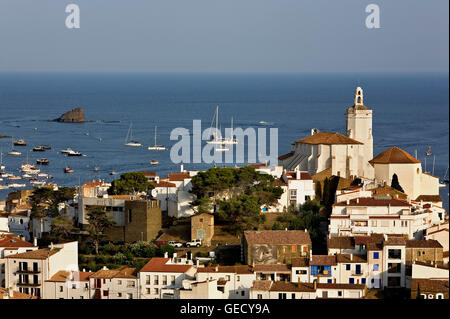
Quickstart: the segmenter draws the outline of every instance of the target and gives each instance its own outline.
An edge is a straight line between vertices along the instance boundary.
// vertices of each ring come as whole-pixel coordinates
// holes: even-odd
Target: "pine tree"
[[[399,191],[404,192],[404,191],[400,184],[399,183],[398,177],[397,174],[394,173],[392,177],[391,187]]]
[[[321,201],[322,199],[322,190],[320,181],[317,181],[315,187],[315,196],[318,201]]]

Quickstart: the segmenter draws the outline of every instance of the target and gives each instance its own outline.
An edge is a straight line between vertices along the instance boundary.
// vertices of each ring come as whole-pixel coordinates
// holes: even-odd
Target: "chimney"
[[[384,241],[387,241],[388,239],[388,238],[387,234],[383,234]]]
[[[308,233],[308,231],[305,227],[305,232]]]
[[[298,169],[296,172],[296,179],[299,180],[300,180],[300,172]]]
[[[37,247],[38,245],[37,241],[37,237],[33,237],[33,246]]]
[[[182,162],[180,165],[180,172],[183,173],[184,171],[184,166]]]
[[[359,204],[359,198],[356,198],[356,203]]]
[[[53,242],[51,242],[50,247],[51,251],[52,250],[54,249],[54,245]]]
[[[197,257],[196,262],[196,267],[198,268],[200,264],[199,265],[199,260]]]
[[[348,198],[346,201],[347,206],[348,204],[349,206],[350,201]]]
[[[164,258],[168,258],[168,252],[165,252],[164,254]]]
[[[289,228],[285,228],[285,231],[289,230],[287,229]]]
[[[86,272],[85,267],[84,269],[83,267],[82,272]]]
[[[350,254],[350,260],[353,261],[353,254]]]
[[[314,290],[317,290],[317,280],[314,280]]]

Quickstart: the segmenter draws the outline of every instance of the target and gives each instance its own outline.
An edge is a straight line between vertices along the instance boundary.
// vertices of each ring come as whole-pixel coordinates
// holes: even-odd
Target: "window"
[[[150,288],[146,288],[146,294],[150,294],[150,290],[151,292]]]
[[[366,284],[366,278],[362,278],[361,280],[361,284]]]
[[[146,275],[145,279],[146,277],[146,284],[149,285],[150,283],[150,275]]]
[[[237,281],[240,281],[240,276],[237,276]]]
[[[120,291],[118,294],[118,297],[122,297],[122,293]]]
[[[262,296],[263,298],[262,294],[257,294],[257,299],[263,299]]]
[[[154,285],[158,285],[159,283],[158,276],[155,276],[154,279]]]
[[[172,278],[170,279],[171,281],[171,285],[175,285],[175,276],[173,275],[169,278]]]
[[[127,299],[133,299],[133,294],[131,293],[127,293]]]
[[[299,275],[306,275],[307,274],[307,270],[296,270],[296,274]]]
[[[245,291],[241,291],[241,296],[245,296]]]
[[[327,282],[328,283],[332,283],[332,279],[328,279]]]
[[[354,284],[354,278],[350,278],[349,281],[350,284]]]
[[[168,276],[164,275],[162,277],[162,283],[163,285],[167,285],[167,277]]]
[[[103,296],[107,297],[108,295],[109,297],[109,291],[108,290],[104,290],[103,292]]]
[[[154,295],[158,295],[159,291],[159,289],[158,288],[154,288],[153,291],[153,293]]]
[[[389,249],[388,252],[388,257],[391,259],[401,259],[401,249]]]
[[[130,279],[127,283],[127,287],[135,287],[135,281],[131,280]]]
[[[373,252],[373,259],[379,259],[379,252]]]
[[[118,285],[121,285],[122,284],[122,280],[118,280]]]
[[[63,292],[63,286],[59,286],[59,292]]]
[[[291,247],[291,252],[296,252],[296,247],[297,246],[293,245]]]
[[[76,284],[72,284],[72,289],[76,289],[76,287],[77,289]]]
[[[291,299],[296,299],[296,297],[295,293],[292,293],[291,295]]]
[[[338,296],[341,297],[342,297],[342,291],[338,291]]]
[[[226,275],[226,280],[229,281],[230,281],[230,275]]]
[[[388,263],[388,273],[400,273],[401,271],[401,264],[399,263]]]
[[[278,295],[278,299],[286,299],[286,293],[279,293]]]
[[[379,264],[374,264],[373,267],[373,271],[379,271]]]
[[[297,191],[295,188],[294,190],[290,190],[290,199],[292,200],[296,200],[297,195]]]
[[[348,270],[346,271],[351,270],[351,265],[350,264],[346,264],[346,270]]]

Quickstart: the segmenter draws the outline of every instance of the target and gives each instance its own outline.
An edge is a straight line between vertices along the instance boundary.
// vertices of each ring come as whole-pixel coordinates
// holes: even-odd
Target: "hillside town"
[[[212,167],[206,171],[189,171],[181,163],[179,171],[161,177],[156,171],[128,172],[110,183],[99,179],[72,188],[55,185],[36,186],[32,189],[13,191],[0,204],[0,299],[375,299],[449,299],[449,219],[439,192],[440,180],[425,170],[420,160],[395,145],[377,154],[373,153],[372,119],[373,111],[364,103],[362,87],[356,87],[353,105],[346,109],[346,133],[311,130],[311,135],[292,142],[290,153],[279,156],[277,166],[259,162],[240,167]]]

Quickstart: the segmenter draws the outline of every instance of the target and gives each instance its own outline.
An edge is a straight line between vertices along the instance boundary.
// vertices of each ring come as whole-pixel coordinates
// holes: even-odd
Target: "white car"
[[[200,247],[202,244],[202,240],[200,239],[194,239],[188,242],[186,242],[186,247]]]
[[[172,246],[177,248],[181,248],[183,245],[182,243],[174,241],[168,241],[168,244]]]

